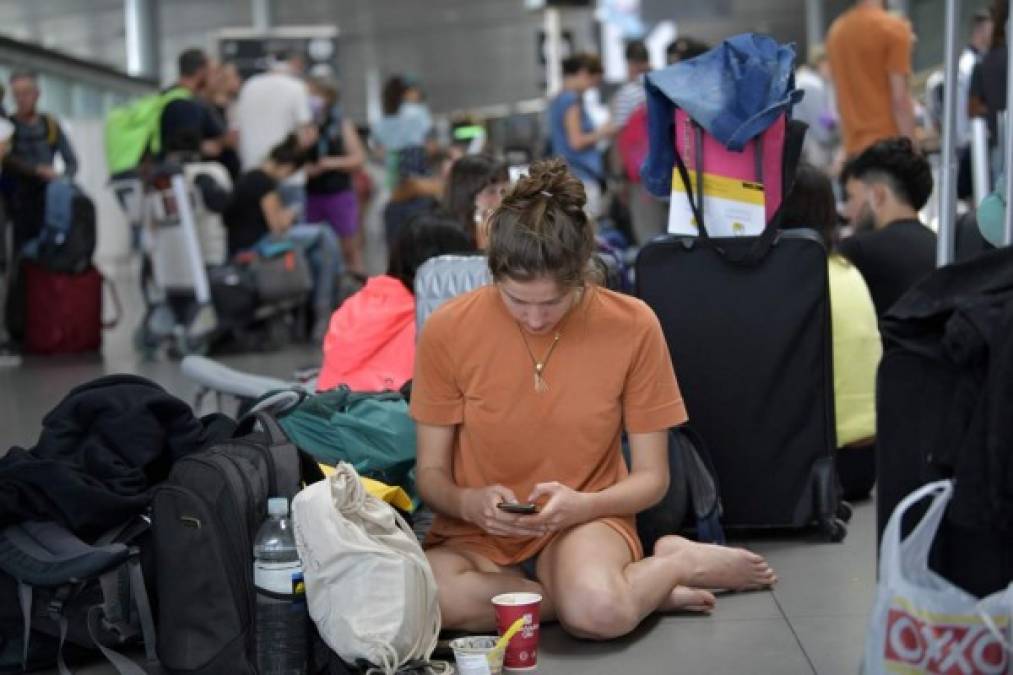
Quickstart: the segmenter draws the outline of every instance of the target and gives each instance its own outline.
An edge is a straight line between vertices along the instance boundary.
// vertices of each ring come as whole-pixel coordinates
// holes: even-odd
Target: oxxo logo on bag
[[[1001,675],[1007,671],[1008,657],[1002,644],[979,617],[918,613],[902,608],[892,607],[888,613],[885,652],[887,671],[904,674],[927,673],[942,675]],[[1008,637],[1007,617],[993,617],[997,627]]]

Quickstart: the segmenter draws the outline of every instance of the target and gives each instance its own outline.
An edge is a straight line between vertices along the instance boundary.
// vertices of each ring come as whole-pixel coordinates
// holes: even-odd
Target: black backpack
[[[317,464],[293,445],[273,417],[261,411],[241,422],[234,439],[176,462],[167,481],[154,492],[152,521],[154,550],[158,561],[157,588],[160,595],[157,651],[163,669],[169,673],[255,675],[255,593],[252,576],[254,538],[266,515],[267,499],[274,496],[290,499],[300,490],[304,477],[308,483],[323,477]],[[250,434],[255,422],[259,422],[263,431]]]
[[[62,232],[50,227],[44,228],[39,238],[38,259],[43,266],[54,272],[70,274],[79,274],[91,267],[96,244],[96,210],[93,200],[77,188],[71,202],[71,222],[67,232]]]
[[[721,523],[722,507],[719,488],[713,464],[706,446],[697,433],[687,425],[669,430],[668,446],[670,482],[668,491],[662,501],[637,515],[636,522],[639,536],[646,554],[651,553],[657,540],[664,536],[695,530],[696,539],[703,542],[725,544],[725,535]]]
[[[86,543],[61,525],[54,522],[31,521],[9,526],[0,532],[0,672],[17,672],[59,665],[61,672],[67,672],[67,663],[94,656],[94,650],[100,650],[121,675],[143,675],[145,671],[121,653],[122,648],[143,642],[148,662],[155,663],[155,626],[143,571],[152,569],[146,559],[142,569],[142,554],[148,553],[149,521],[142,517],[136,517],[104,534],[91,544]]]

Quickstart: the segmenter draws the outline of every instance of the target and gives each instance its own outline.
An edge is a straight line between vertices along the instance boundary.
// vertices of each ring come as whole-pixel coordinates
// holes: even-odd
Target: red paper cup
[[[537,660],[540,629],[540,605],[543,597],[534,593],[509,593],[493,597],[492,602],[495,609],[498,634],[502,635],[522,616],[525,620],[525,627],[512,638],[506,650],[504,668],[510,671],[531,671],[537,669]]]

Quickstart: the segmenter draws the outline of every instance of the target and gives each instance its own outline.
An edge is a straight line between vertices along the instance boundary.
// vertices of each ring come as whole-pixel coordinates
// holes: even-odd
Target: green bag
[[[415,484],[416,430],[406,400],[398,392],[368,393],[353,392],[343,385],[337,389],[308,397],[279,418],[279,422],[293,443],[323,464],[334,465],[342,461],[352,464],[360,475],[404,488],[417,506],[418,502]]]
[[[105,145],[107,168],[110,175],[114,175],[136,168],[147,151],[156,156],[161,150],[160,120],[163,110],[171,101],[192,97],[191,91],[183,87],[176,87],[166,92],[153,94],[113,109],[107,115],[105,126]]]

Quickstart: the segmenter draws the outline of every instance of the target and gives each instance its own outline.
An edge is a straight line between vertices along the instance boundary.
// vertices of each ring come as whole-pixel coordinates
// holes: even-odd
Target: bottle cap
[[[268,499],[268,516],[278,516],[283,517],[287,516],[289,511],[287,498],[282,497],[277,497]]]

